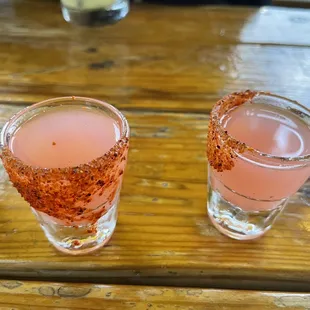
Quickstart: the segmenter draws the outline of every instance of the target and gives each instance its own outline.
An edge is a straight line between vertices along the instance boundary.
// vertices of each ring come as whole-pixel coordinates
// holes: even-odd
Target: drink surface
[[[93,108],[74,106],[60,106],[48,110],[35,116],[21,126],[15,133],[10,142],[10,148],[14,155],[28,165],[44,168],[60,168],[76,166],[87,163],[103,155],[113,147],[120,138],[120,131],[118,123],[102,111]]]
[[[231,136],[240,141],[245,143],[249,146],[254,148],[261,152],[276,156],[289,157],[295,157],[305,155],[310,153],[310,129],[305,122],[292,113],[283,109],[258,103],[254,104],[246,103],[228,112],[221,120],[223,126]]]

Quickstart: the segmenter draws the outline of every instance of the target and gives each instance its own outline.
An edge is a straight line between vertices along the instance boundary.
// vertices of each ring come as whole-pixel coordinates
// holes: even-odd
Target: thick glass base
[[[126,0],[116,0],[112,6],[108,8],[100,8],[92,10],[83,10],[75,9],[62,5],[62,10],[63,16],[66,21],[74,24],[92,27],[93,26],[101,26],[115,23],[124,18],[128,14],[129,10],[129,2]]]
[[[33,212],[36,216],[48,240],[60,251],[67,254],[78,255],[87,254],[96,250],[108,243],[115,229],[117,220],[117,209],[118,199],[116,199],[116,203],[94,224],[85,224],[77,226],[68,226],[57,223],[48,219],[47,221],[47,216],[33,209]]]
[[[211,221],[218,230],[225,235],[238,240],[249,240],[259,238],[271,228],[275,220],[284,208],[288,200],[289,199],[284,199],[278,202],[277,207],[271,210],[257,211],[245,211],[226,200],[222,196],[218,191],[213,190],[209,181],[208,192],[208,214]],[[249,202],[252,199],[248,198]]]

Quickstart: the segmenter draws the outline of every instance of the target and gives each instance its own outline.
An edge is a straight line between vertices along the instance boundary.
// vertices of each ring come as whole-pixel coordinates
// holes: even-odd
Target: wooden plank
[[[49,244],[29,208],[12,187],[2,168],[0,182],[0,277],[5,278],[57,279],[61,281],[80,281],[108,283],[236,288],[247,288],[308,291],[310,288],[310,237],[309,233],[310,221],[310,209],[300,203],[296,196],[270,232],[262,239],[252,242],[248,241],[238,242],[223,236],[213,227],[206,216],[207,182],[207,168],[205,156],[205,142],[208,123],[208,115],[163,113],[141,113],[124,111],[132,130],[130,154],[122,192],[118,225],[109,245],[93,255],[73,257],[60,254]],[[18,106],[1,106],[1,120],[8,118]]]
[[[85,48],[80,46],[51,48],[47,46],[39,48],[22,42],[15,44],[0,42],[0,60],[2,64],[2,72],[0,76],[0,103],[30,104],[48,98],[66,95],[80,95],[104,99],[123,109],[138,110],[149,110],[179,112],[209,112],[215,102],[223,95],[236,90],[251,89],[270,91],[299,101],[303,104],[309,106],[310,91],[308,86],[310,67],[309,61],[310,49],[306,47],[238,45],[234,46],[188,46],[178,49],[165,46],[155,46],[144,48],[134,46],[127,49],[119,48],[115,45],[111,48],[98,47],[98,51],[94,54],[85,52]],[[103,64],[102,68],[92,68],[94,64]],[[104,64],[110,64],[106,68]]]
[[[2,22],[0,28],[1,40],[21,39],[36,42],[35,39],[41,39],[41,44],[45,44],[49,41],[68,44],[76,40],[77,35],[84,39],[85,46],[90,42],[100,41],[107,44],[116,43],[124,45],[149,44],[179,45],[183,46],[195,43],[210,45],[215,45],[237,43],[263,43],[293,45],[310,45],[310,40],[308,33],[309,27],[307,10],[287,9],[272,7],[256,8],[246,7],[240,8],[228,6],[219,7],[210,5],[186,7],[141,4],[132,6],[130,14],[123,21],[110,27],[96,29],[96,28],[85,29],[73,27],[65,22],[61,14],[58,1],[45,1],[27,0],[23,1],[11,0],[1,11],[1,18]],[[147,23],[147,27],[141,26]]]
[[[241,291],[183,288],[154,287],[140,286],[118,286],[62,283],[40,282],[0,281],[0,306],[2,310],[17,309],[15,310],[28,309],[34,310],[45,309],[81,309],[93,310],[97,309],[114,310],[124,309],[143,310],[161,309],[174,310],[239,309],[243,308],[251,310],[259,310],[263,309],[274,310],[282,309],[291,310],[303,310],[308,309],[310,302],[310,294],[278,292]]]
[[[259,9],[219,7],[167,7],[147,5],[134,6],[130,15],[123,21],[111,27],[97,29],[76,28],[63,21],[57,1],[10,1],[0,14],[0,59],[1,63],[0,84],[0,103],[10,102],[20,104],[33,102],[52,97],[66,95],[83,95],[107,100],[122,109],[191,112],[209,112],[211,107],[221,96],[230,92],[247,88],[269,91],[298,100],[303,104],[309,105],[310,92],[309,88],[310,26],[307,11],[276,8],[263,8]]]

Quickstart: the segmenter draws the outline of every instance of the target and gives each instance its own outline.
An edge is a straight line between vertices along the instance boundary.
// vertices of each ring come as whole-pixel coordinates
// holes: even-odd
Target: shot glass
[[[126,118],[114,107],[104,102],[94,99],[79,97],[63,97],[47,100],[30,106],[20,111],[7,122],[1,131],[1,155],[2,161],[12,183],[24,199],[29,203],[47,238],[57,249],[65,253],[76,255],[89,253],[105,245],[111,237],[116,225],[119,199],[123,176],[127,160],[127,154],[129,146],[129,127]],[[67,156],[72,164],[66,164]],[[100,153],[104,147],[107,151]]]
[[[209,161],[208,178],[208,195],[207,210],[211,221],[220,232],[234,239],[247,240],[258,238],[268,231],[287,203],[291,195],[297,192],[310,175],[310,157],[309,153],[310,139],[310,111],[296,102],[280,96],[262,92],[247,91],[226,96],[215,105],[211,113],[207,143],[207,156]],[[269,145],[275,152],[265,153],[258,149],[253,148],[254,142],[259,143],[263,148],[269,134],[273,134],[277,142],[274,146]],[[253,129],[244,127],[242,117],[248,117],[250,112],[252,117],[250,125],[255,127],[256,134],[252,136]],[[234,122],[234,133],[239,132],[247,141],[238,140],[227,127],[228,122]],[[279,148],[288,149],[295,145],[298,151],[295,155],[289,153],[281,155]],[[288,135],[292,138],[289,146],[285,145]],[[237,112],[243,106],[244,112]],[[273,126],[273,122],[277,122],[277,126]],[[239,113],[238,119],[233,119]]]
[[[102,26],[115,23],[124,18],[128,14],[129,10],[129,0],[61,0],[62,13],[64,18],[67,22],[79,25],[86,26]]]

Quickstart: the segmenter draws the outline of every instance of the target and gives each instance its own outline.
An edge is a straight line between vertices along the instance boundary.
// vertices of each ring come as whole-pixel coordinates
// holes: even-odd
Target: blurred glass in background
[[[124,18],[128,14],[129,10],[129,0],[61,0],[62,11],[64,19],[68,22],[75,24],[87,26],[97,26],[101,25],[112,24]]]

